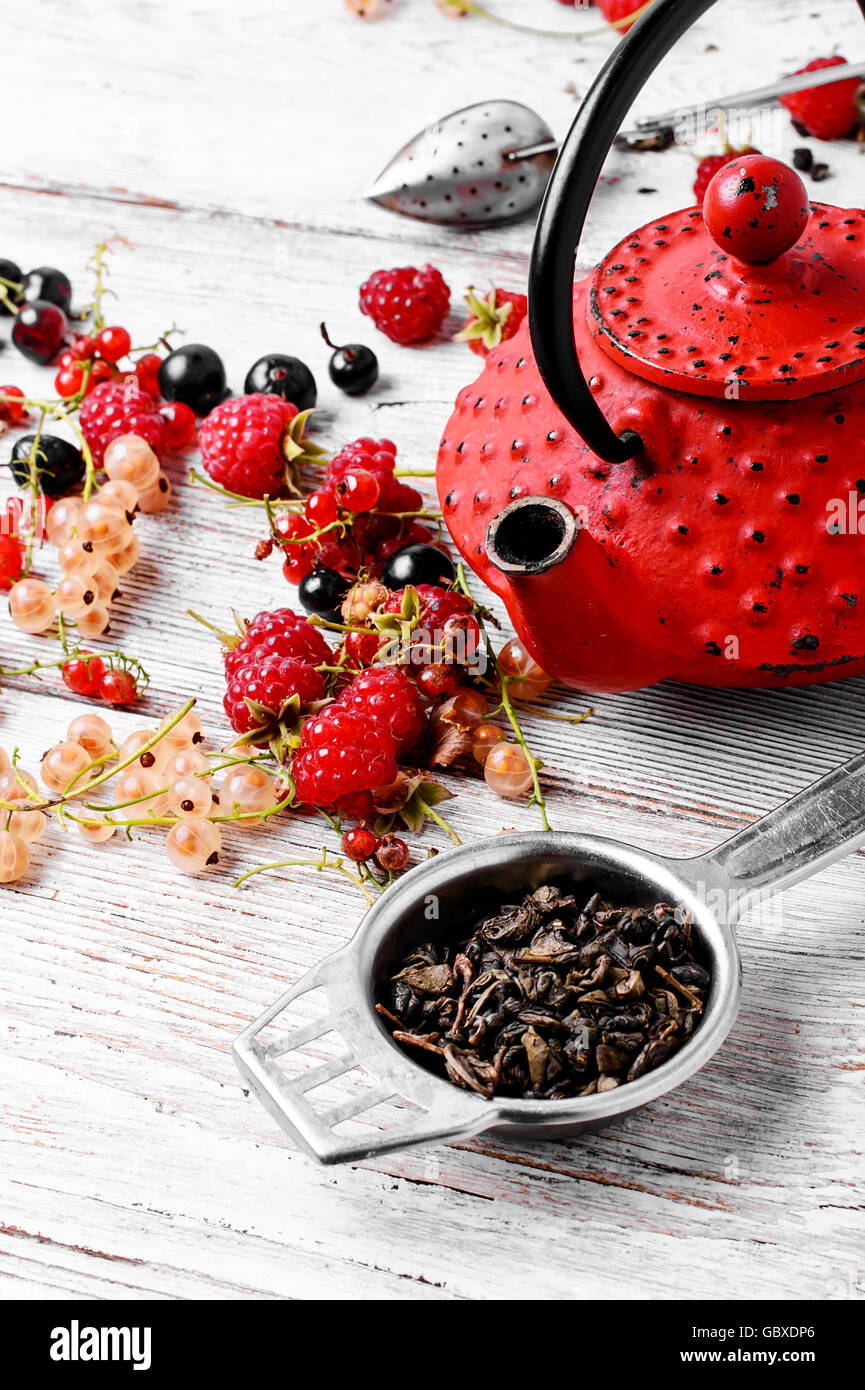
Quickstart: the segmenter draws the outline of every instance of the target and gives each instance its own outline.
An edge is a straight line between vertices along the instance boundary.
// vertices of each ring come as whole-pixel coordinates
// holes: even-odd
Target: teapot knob
[[[707,230],[718,247],[741,261],[754,264],[771,262],[779,258],[799,240],[809,219],[811,209],[806,188],[798,174],[780,160],[759,154],[751,154],[735,159],[718,171],[708,185],[703,204],[703,217]]]

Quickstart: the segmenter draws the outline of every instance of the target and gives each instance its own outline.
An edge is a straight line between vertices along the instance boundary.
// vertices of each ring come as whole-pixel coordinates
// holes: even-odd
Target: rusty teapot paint
[[[562,150],[540,215],[531,266],[529,320],[515,337],[490,353],[479,379],[460,394],[438,453],[438,488],[448,528],[469,564],[504,600],[523,640],[549,673],[589,691],[619,691],[672,679],[710,685],[767,686],[816,682],[865,673],[865,212],[815,203],[795,207],[797,175],[775,161],[743,162],[739,183],[761,217],[776,210],[767,241],[755,232],[759,263],[723,216],[691,207],[649,224],[624,239],[591,274],[573,285],[573,253],[605,155],[638,87],[679,35],[713,0],[658,0],[614,52],[584,103]]]

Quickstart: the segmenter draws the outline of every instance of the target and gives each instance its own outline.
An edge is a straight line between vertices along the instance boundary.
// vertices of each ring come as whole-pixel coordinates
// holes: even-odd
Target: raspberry
[[[402,672],[392,667],[382,666],[365,671],[355,677],[339,697],[335,705],[367,714],[378,727],[389,731],[396,743],[399,753],[412,748],[418,741],[426,723],[423,707],[415,689]]]
[[[696,202],[702,204],[708,184],[718,171],[741,156],[761,153],[756,148],[749,146],[736,149],[728,147],[725,153],[708,156],[701,160],[698,166],[693,188],[694,197]]]
[[[446,623],[450,618],[471,613],[471,602],[462,594],[433,585],[422,584],[413,586],[420,602],[420,616],[415,625],[415,630],[422,628],[431,634],[442,632]],[[402,610],[407,588],[392,592],[379,611],[390,614],[399,614]]]
[[[434,585],[420,584],[391,592],[377,610],[379,614],[393,615],[396,620],[411,621],[410,653],[403,651],[402,659],[409,661],[414,674],[423,663],[449,661],[469,662],[477,649],[480,638],[480,628],[472,612],[471,602],[463,595]],[[402,648],[402,631],[395,627],[389,632],[348,633],[345,643],[346,656],[359,665],[371,664],[378,653],[396,640]]]
[[[225,655],[225,671],[227,679],[231,679],[239,668],[255,657],[258,661],[271,656],[290,658],[315,666],[330,661],[331,651],[321,632],[304,618],[287,608],[260,612],[246,627],[245,633]]]
[[[465,298],[470,312],[465,325],[457,336],[457,340],[467,342],[471,351],[485,358],[490,351],[514,336],[524,320],[527,310],[527,296],[514,292],[493,288],[486,298],[482,299],[470,288]]]
[[[861,117],[855,98],[861,84],[860,77],[853,77],[819,88],[807,89],[781,97],[780,102],[789,112],[794,122],[804,127],[810,135],[825,140],[841,139],[850,133]],[[817,58],[796,73],[805,73],[822,70],[846,62],[840,55],[827,58]]]
[[[707,187],[716,173],[735,157],[725,153],[706,157],[699,163],[693,187],[694,198],[697,203],[702,204]]]
[[[617,21],[625,19],[643,6],[646,0],[597,0],[598,6],[604,18],[608,24],[617,24],[618,32],[625,33],[633,24],[618,25]]]
[[[0,590],[9,590],[22,576],[24,564],[24,550],[17,536],[0,532]]]
[[[301,707],[325,695],[325,683],[321,675],[308,664],[295,658],[276,655],[262,657],[256,650],[244,661],[235,667],[229,680],[224,700],[224,708],[234,731],[243,736],[260,729],[262,746],[267,743],[271,734],[275,733],[286,706],[295,696]]]
[[[409,267],[375,271],[362,286],[360,292],[360,310],[372,318],[377,328],[393,341],[404,345],[427,341],[435,334],[448,314],[450,303],[450,291],[440,272],[429,264],[421,268]]]
[[[156,409],[153,399],[130,380],[126,382],[105,382],[99,385],[85,398],[80,410],[80,425],[97,466],[101,466],[105,450],[112,440],[124,434],[134,434],[144,439],[157,455],[161,454],[166,423]]]
[[[296,798],[302,804],[331,808],[347,798],[392,782],[398,775],[394,741],[386,729],[380,728],[368,714],[334,705],[304,722],[300,745],[292,764]]]
[[[224,488],[244,496],[259,498],[280,493],[284,490],[287,455],[283,452],[288,425],[299,414],[295,406],[278,396],[256,393],[226,401],[212,410],[199,429],[199,445],[203,461],[209,475]]]
[[[16,424],[26,415],[26,407],[18,402],[18,397],[22,402],[25,398],[25,394],[21,388],[15,385],[0,386],[0,397],[15,397],[15,400],[0,400],[0,421]]]

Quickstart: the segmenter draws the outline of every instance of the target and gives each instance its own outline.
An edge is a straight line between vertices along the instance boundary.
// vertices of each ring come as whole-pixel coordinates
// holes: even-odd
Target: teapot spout
[[[562,501],[544,496],[529,496],[518,499],[507,506],[490,522],[486,537],[486,553],[493,565],[505,575],[519,577],[543,574],[566,560],[578,536],[580,524],[576,515]]]
[[[511,502],[490,522],[486,536],[486,556],[492,567],[483,577],[504,600],[519,636],[540,665],[554,677],[588,692],[614,692],[654,683],[665,675],[663,644],[648,643],[638,584],[592,535],[578,515],[558,499],[534,495]]]

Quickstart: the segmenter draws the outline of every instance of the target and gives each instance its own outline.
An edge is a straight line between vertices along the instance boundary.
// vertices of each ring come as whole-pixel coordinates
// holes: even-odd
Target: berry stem
[[[112,768],[107,770],[91,783],[88,787],[88,791],[100,785],[141,758],[143,754],[150,751],[173,729],[177,726],[194,707],[196,703],[196,698],[190,698],[174,716],[169,723],[160,727],[152,738],[121,762]]]
[[[445,5],[463,13],[477,16],[502,27],[521,33],[557,39],[568,39],[578,41],[606,33],[611,29],[616,30],[633,24],[649,7],[651,0],[630,14],[609,22],[603,27],[578,32],[561,30],[547,30],[521,24],[496,15],[473,0],[444,0]]]
[[[522,730],[508,690],[510,679],[502,670],[496,653],[489,638],[480,610],[475,606],[475,615],[500,684],[500,705],[490,714],[491,719],[499,712],[504,713],[525,756],[532,776],[533,792],[528,804],[538,806],[543,830],[551,830],[544,796],[540,784],[539,775],[540,763],[531,752]],[[457,577],[454,583],[454,589],[462,593],[474,603],[466,578],[462,561],[457,565]]]
[[[463,843],[457,834],[445,819],[432,808],[428,804],[419,793],[415,793],[414,802],[423,813],[443,829],[455,845],[459,846]]]
[[[124,239],[115,236],[97,244],[87,267],[94,271],[94,285],[93,298],[81,318],[91,318],[92,328],[97,334],[105,325],[105,319],[102,310],[102,302],[105,295],[109,294],[116,298],[115,293],[104,284],[108,274],[107,254],[111,249],[113,242]]]
[[[308,867],[320,872],[329,869],[337,871],[362,892],[369,906],[374,905],[374,899],[367,889],[359,874],[357,876],[349,871],[341,858],[329,860],[327,848],[323,847],[320,859],[300,858],[274,862],[258,866],[238,877],[233,883],[233,887],[238,888],[250,879],[262,873],[290,867]]]
[[[569,715],[548,710],[532,702],[517,700],[516,703],[519,707],[536,716],[573,725],[578,725],[586,721],[594,715],[595,711],[594,707],[590,707],[580,715]],[[513,684],[522,678],[508,678]]]

